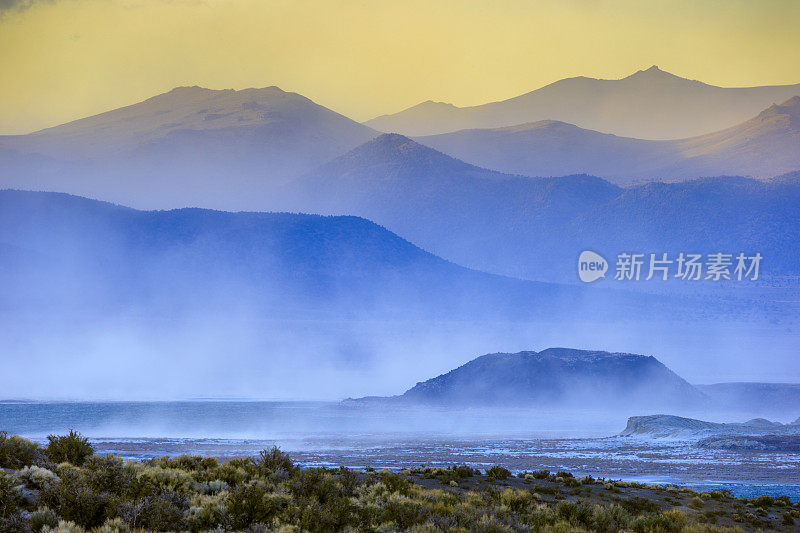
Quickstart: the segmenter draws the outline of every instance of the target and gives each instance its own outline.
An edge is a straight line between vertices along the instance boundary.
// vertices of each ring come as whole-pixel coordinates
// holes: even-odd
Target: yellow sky
[[[515,96],[564,77],[579,75],[616,79],[653,64],[679,75],[725,86],[799,83],[800,79],[800,1],[792,0],[544,0],[458,0],[317,0],[0,0],[0,134],[25,132],[126,105],[181,85],[233,88],[274,85],[306,95],[321,104],[359,120],[398,110],[431,98],[466,106]]]

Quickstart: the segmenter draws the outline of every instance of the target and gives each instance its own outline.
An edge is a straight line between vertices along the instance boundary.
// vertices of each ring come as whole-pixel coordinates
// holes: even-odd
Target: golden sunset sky
[[[617,79],[654,64],[674,74],[724,86],[800,83],[800,0],[619,0],[545,1],[395,0],[391,1],[317,0],[0,0],[0,133],[23,133],[140,101],[179,85],[199,85],[216,89],[276,86],[299,93],[359,121],[396,111],[428,99],[468,106],[518,95],[564,77],[580,75]]]

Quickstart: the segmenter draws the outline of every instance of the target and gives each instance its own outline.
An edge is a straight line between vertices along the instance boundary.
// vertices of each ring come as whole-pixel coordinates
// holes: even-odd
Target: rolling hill
[[[533,176],[556,176],[584,173],[600,176],[622,184],[660,179],[686,179],[710,176],[730,175],[758,177],[770,177],[800,169],[800,96],[796,96],[778,105],[773,105],[749,120],[724,130],[697,137],[673,141],[649,141],[618,136],[580,128],[574,125],[555,121],[544,121],[494,129],[474,129],[417,138],[420,142],[445,153],[476,165],[505,172]]]
[[[696,136],[734,126],[769,106],[800,94],[800,84],[793,85],[738,88],[723,88],[679,77],[653,66],[621,79],[612,80],[577,77],[560,80],[539,89],[506,100],[463,108],[444,103],[428,101],[395,114],[381,116],[366,122],[369,127],[386,132],[395,132],[413,136],[431,135],[467,129],[497,128],[545,120],[563,121],[591,130],[643,139],[676,139]]]
[[[417,384],[401,395],[387,400],[407,404],[457,406],[493,406],[583,408],[590,406],[595,409],[630,406],[632,402],[641,407],[692,407],[707,401],[703,394],[652,356],[559,348],[550,348],[540,352],[498,353],[484,355],[446,373]],[[368,403],[376,398],[361,400]]]
[[[537,317],[543,306],[556,313],[572,307],[585,293],[579,288],[516,280],[470,270],[438,258],[364,218],[277,213],[234,213],[195,209],[164,211],[141,211],[84,198],[55,193],[0,191],[0,241],[5,269],[0,276],[6,310],[69,308],[80,310],[117,312],[129,308],[158,314],[203,309],[216,311],[225,305],[248,306],[258,316],[279,316],[361,315],[448,316]]]

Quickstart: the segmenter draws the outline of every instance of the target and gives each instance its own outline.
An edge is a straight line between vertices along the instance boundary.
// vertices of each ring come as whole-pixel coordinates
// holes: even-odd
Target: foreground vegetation
[[[19,437],[0,434],[0,529],[4,533],[37,531],[61,533],[151,531],[243,531],[254,532],[411,531],[415,532],[468,531],[493,532],[520,531],[575,532],[587,531],[678,532],[756,530],[794,530],[800,522],[800,504],[792,505],[788,498],[736,499],[724,491],[698,493],[685,489],[575,477],[568,473],[528,472],[515,476],[498,465],[482,473],[465,465],[446,468],[419,467],[398,472],[297,467],[288,456],[276,448],[264,451],[256,458],[239,458],[221,461],[211,457],[185,456],[128,462],[116,457],[95,455],[89,442],[74,431],[64,437],[50,436],[47,448]]]

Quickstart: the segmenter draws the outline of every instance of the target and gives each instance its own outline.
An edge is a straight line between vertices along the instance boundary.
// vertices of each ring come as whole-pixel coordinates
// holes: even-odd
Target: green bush
[[[685,530],[687,523],[686,517],[678,511],[672,510],[659,515],[647,515],[636,518],[630,526],[630,530],[636,533],[679,533]]]
[[[44,457],[37,443],[31,441],[15,435],[9,437],[6,432],[0,432],[0,468],[18,469],[26,466],[30,466],[34,465],[43,466],[45,462]]]
[[[758,497],[758,498],[754,500],[754,504],[758,507],[765,509],[772,507],[775,503],[775,498],[771,496],[763,495]]]
[[[16,514],[19,509],[19,498],[14,478],[0,471],[0,518],[8,518]]]
[[[120,458],[109,454],[110,455],[100,456],[92,455],[84,462],[84,469],[86,473],[87,482],[92,489],[99,492],[106,492],[119,495],[124,493],[130,490],[136,478],[135,473],[132,468],[125,465],[124,461]]]
[[[229,492],[226,502],[227,509],[230,516],[230,526],[237,530],[244,529],[255,523],[266,523],[281,509],[281,501],[271,497],[272,487],[263,481],[255,481],[240,485]]]
[[[503,467],[495,465],[487,470],[487,479],[490,481],[505,481],[511,476],[511,472],[507,469]]]
[[[290,472],[294,470],[295,466],[289,455],[281,451],[277,446],[273,446],[270,450],[263,450],[259,453],[259,457],[252,460],[252,462],[261,474],[270,474],[280,470]]]
[[[82,466],[88,457],[92,456],[94,452],[93,448],[86,438],[73,430],[70,430],[69,434],[61,436],[50,435],[47,437],[49,442],[46,452],[49,459],[55,463],[68,462],[77,466]]]
[[[61,481],[45,488],[41,493],[41,499],[43,503],[57,512],[60,517],[87,528],[96,527],[102,524],[106,518],[109,505],[110,495],[104,492],[98,492],[90,486],[84,473],[77,468],[69,466],[58,470]]]

